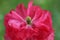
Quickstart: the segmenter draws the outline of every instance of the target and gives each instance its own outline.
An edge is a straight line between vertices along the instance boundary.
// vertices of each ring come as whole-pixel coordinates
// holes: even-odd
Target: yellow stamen
[[[31,17],[27,16],[26,20],[27,24],[31,24]]]

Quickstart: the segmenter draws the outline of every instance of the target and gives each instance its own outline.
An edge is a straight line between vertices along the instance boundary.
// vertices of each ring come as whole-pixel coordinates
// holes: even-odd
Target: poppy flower
[[[33,4],[32,6],[33,2],[29,2],[28,7],[29,8],[24,7],[24,5],[23,4],[19,4],[16,8],[15,10],[11,10],[8,14],[5,15],[4,20],[5,30],[5,34],[4,39],[7,40],[54,40],[54,32],[52,26],[52,22],[51,13],[49,11],[45,10],[44,11],[41,7],[34,5]]]

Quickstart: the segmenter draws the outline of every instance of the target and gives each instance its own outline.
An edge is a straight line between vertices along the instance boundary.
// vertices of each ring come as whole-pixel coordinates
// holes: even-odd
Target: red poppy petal
[[[41,19],[41,23],[42,22],[47,25],[51,27],[52,29],[52,22],[51,13],[48,11],[44,10],[44,12],[45,16]],[[45,13],[46,13],[46,14],[45,15]]]
[[[35,22],[37,26],[37,24],[40,25],[40,23],[43,23],[51,27],[52,27],[52,21],[51,16],[49,12],[50,11],[44,11],[46,10],[42,11],[42,13],[41,17],[40,17],[33,22],[34,24]],[[37,21],[38,21],[38,22],[37,23]]]
[[[24,6],[23,4],[19,4],[16,8],[16,12],[22,17],[25,19],[26,18],[27,12],[26,13],[27,10]]]
[[[31,20],[34,21],[38,19],[42,14],[42,11],[40,7],[38,6],[32,6],[31,9],[29,16],[33,19]]]
[[[32,6],[33,2],[32,1],[28,3],[27,14],[28,17],[29,15],[31,10],[30,10]]]
[[[52,32],[48,37],[46,40],[54,40],[54,32]]]
[[[9,26],[8,21],[11,20],[18,20],[21,24],[21,22],[25,22],[23,18],[16,13],[16,12],[12,10],[8,15],[7,13],[4,19],[4,23],[7,28]]]

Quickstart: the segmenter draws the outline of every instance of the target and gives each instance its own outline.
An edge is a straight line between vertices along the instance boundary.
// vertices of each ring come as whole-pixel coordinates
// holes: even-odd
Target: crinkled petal
[[[31,10],[30,10],[32,6],[33,2],[31,2],[33,1],[29,2],[27,10],[27,16],[29,16]]]
[[[6,14],[5,18],[4,18],[4,23],[7,28],[9,25],[10,22],[12,22],[13,20],[16,20],[15,23],[18,23],[21,24],[22,22],[25,22],[24,19],[16,13],[15,11],[12,10],[9,14]],[[18,22],[16,22],[16,21],[18,21]],[[14,21],[13,24],[14,24]],[[10,21],[11,20],[11,21]],[[10,22],[9,21],[10,21]],[[20,23],[19,23],[20,22]]]
[[[16,12],[22,17],[25,19],[27,14],[27,9],[25,8],[23,4],[19,4],[16,8]]]
[[[31,17],[32,21],[34,21],[39,18],[42,14],[40,13],[42,12],[40,7],[38,6],[33,6],[30,8],[30,12],[29,16]]]
[[[30,16],[33,22],[36,18],[37,18],[41,16],[41,8],[38,6],[32,6],[33,2],[31,2],[33,1],[29,2],[27,12],[27,16]]]
[[[3,40],[11,40],[11,38],[7,35],[5,34],[4,38],[6,39]]]
[[[44,40],[54,40],[54,32],[50,32],[52,33]]]
[[[51,16],[49,12],[44,10],[43,12],[42,10],[42,15],[32,23],[36,23],[34,24],[39,25],[42,23],[47,25],[52,28],[52,21]],[[38,22],[37,23],[37,21],[38,21]]]

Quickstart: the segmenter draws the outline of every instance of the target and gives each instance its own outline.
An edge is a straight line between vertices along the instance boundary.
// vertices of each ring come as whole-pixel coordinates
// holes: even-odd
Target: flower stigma
[[[29,16],[27,16],[26,19],[27,24],[30,25],[31,23],[31,17]]]

